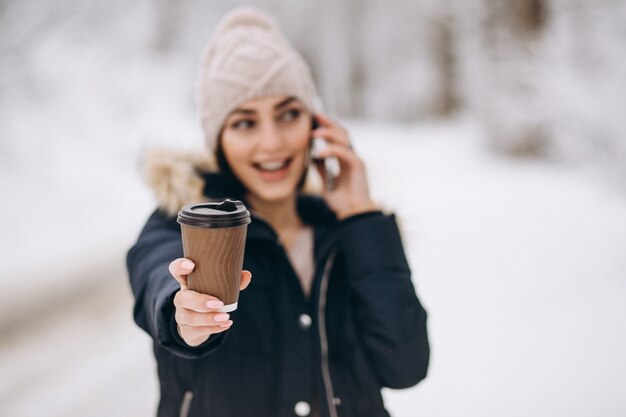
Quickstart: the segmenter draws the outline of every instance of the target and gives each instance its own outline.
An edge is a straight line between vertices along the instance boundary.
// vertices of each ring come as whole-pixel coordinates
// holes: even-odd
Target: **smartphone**
[[[323,166],[324,174],[323,176],[326,190],[331,191],[335,189],[336,184],[336,180],[340,173],[340,165],[338,159],[335,157],[326,157],[328,158],[316,159],[314,157],[313,161]],[[311,150],[313,154],[322,150],[328,146],[327,142],[324,138],[318,137],[312,137],[311,142]],[[319,125],[316,118],[313,116],[312,123],[312,130],[316,129]]]

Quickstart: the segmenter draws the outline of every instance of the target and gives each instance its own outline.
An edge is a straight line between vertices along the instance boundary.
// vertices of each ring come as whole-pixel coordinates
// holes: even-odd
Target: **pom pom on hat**
[[[211,151],[216,151],[218,136],[225,119],[232,110],[245,101],[257,97],[275,94],[283,94],[297,97],[312,113],[322,110],[309,67],[300,54],[293,48],[282,34],[275,20],[265,12],[255,8],[244,7],[235,9],[223,17],[207,47],[202,60],[199,76],[197,94],[198,108],[206,142]]]

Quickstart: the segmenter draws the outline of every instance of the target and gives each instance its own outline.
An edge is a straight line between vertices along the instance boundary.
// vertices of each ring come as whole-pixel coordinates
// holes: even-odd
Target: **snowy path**
[[[368,162],[374,196],[399,213],[418,292],[428,311],[433,353],[428,380],[409,390],[384,392],[393,417],[434,416],[626,416],[626,398],[623,394],[626,369],[626,198],[581,173],[539,163],[502,161],[479,151],[472,131],[463,126],[425,126],[406,128],[353,124],[356,148]],[[0,416],[152,416],[156,399],[156,386],[149,339],[131,322],[131,302],[121,261],[130,235],[125,235],[110,269],[99,269],[100,282],[79,300],[28,324],[20,322],[0,342]],[[137,218],[151,208],[139,181],[129,181],[130,190],[121,190],[129,207],[135,201]]]
[[[80,299],[61,309],[56,310],[20,331],[13,329],[10,339],[3,338],[0,356],[0,368],[3,376],[0,382],[0,416],[48,416],[52,417],[91,416],[95,417],[126,416],[148,417],[152,415],[156,399],[156,381],[151,377],[154,372],[150,354],[150,342],[148,337],[138,331],[131,319],[131,296],[124,277],[125,272],[118,262],[111,262],[121,267],[101,271],[103,279],[109,279],[108,283],[94,287],[89,293],[81,293]]]

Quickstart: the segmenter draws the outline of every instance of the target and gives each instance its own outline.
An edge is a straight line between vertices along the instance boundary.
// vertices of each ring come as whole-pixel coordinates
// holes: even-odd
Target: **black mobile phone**
[[[325,188],[329,191],[335,190],[336,180],[340,173],[340,165],[338,159],[335,157],[328,157],[319,159],[313,157],[313,161],[323,166]],[[324,138],[312,136],[311,141],[311,150],[314,155],[328,146],[327,142]],[[315,116],[312,119],[312,130],[318,128],[319,124]]]

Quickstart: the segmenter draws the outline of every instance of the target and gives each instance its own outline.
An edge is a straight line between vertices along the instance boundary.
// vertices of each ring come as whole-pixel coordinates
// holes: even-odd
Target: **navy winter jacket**
[[[169,262],[183,256],[179,224],[158,210],[152,214],[126,260],[135,301],[134,319],[153,338],[160,385],[158,416],[273,417],[308,415],[329,417],[342,416],[388,416],[380,392],[382,387],[403,388],[415,385],[426,376],[429,360],[426,314],[416,296],[394,216],[372,212],[337,221],[322,199],[302,195],[298,199],[298,211],[303,221],[314,228],[315,274],[310,298],[305,297],[298,279],[273,229],[253,214],[245,247],[244,268],[252,272],[252,283],[240,295],[238,309],[231,313],[232,327],[197,347],[189,347],[178,335],[174,318],[173,297],[180,287],[168,271]],[[228,194],[210,185],[214,180],[207,176],[207,196],[220,197]]]

